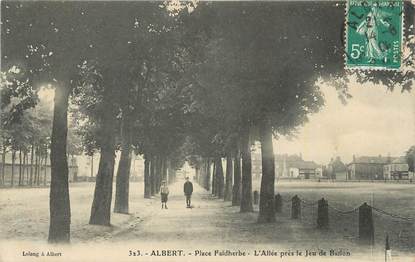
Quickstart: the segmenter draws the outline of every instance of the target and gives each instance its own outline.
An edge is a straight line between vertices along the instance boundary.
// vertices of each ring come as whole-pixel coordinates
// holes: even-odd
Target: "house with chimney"
[[[348,178],[356,180],[381,180],[385,179],[384,172],[384,166],[391,163],[395,159],[389,156],[387,157],[380,156],[362,156],[358,157],[354,156],[352,162],[347,165]]]

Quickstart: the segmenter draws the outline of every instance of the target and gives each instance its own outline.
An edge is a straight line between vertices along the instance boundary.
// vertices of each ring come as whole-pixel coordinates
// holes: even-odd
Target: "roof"
[[[291,168],[291,167],[295,168],[304,169],[315,169],[319,167],[319,165],[312,161],[306,161],[302,159],[301,155],[290,155],[286,154],[282,155],[277,155],[276,153],[275,158],[275,160],[282,165],[285,159],[286,166],[287,168]]]
[[[290,167],[292,167],[302,169],[315,169],[319,167],[315,162],[311,161],[307,161],[301,160],[303,161],[299,161],[291,162],[289,166]]]
[[[402,157],[397,157],[396,159],[391,162],[394,164],[406,164],[407,162],[406,157],[404,156],[400,156]]]
[[[396,159],[396,157],[392,157],[388,156],[389,157],[377,156],[376,157],[370,156],[363,156],[359,157],[355,157],[351,163],[350,164],[356,163],[363,164],[386,164],[390,163]]]

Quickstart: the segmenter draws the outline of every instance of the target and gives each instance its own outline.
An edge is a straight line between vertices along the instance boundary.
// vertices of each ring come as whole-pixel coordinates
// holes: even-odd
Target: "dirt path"
[[[256,223],[258,213],[239,213],[239,207],[232,207],[231,203],[212,197],[211,194],[194,183],[194,193],[192,197],[192,208],[185,208],[185,198],[183,194],[182,181],[170,186],[170,194],[168,204],[168,209],[161,209],[161,205],[155,200],[151,206],[146,206],[145,215],[131,222],[129,227],[125,230],[114,235],[111,240],[116,242],[130,240],[134,241],[153,242],[180,243],[187,244],[195,241],[202,246],[228,245],[243,246],[251,248],[261,248],[268,245],[273,247],[278,246],[286,246],[290,248],[317,248],[320,243],[313,241],[322,234],[311,225],[291,220],[289,212],[277,216],[277,223],[263,224]],[[139,210],[133,214],[133,218],[143,214],[143,210]]]
[[[219,217],[225,206],[229,208],[230,204],[219,200],[214,200],[209,193],[196,184],[194,184],[194,192],[192,196],[192,208],[186,208],[185,197],[183,194],[182,181],[169,186],[170,192],[168,203],[167,202],[168,209],[161,209],[161,205],[158,198],[154,201],[152,206],[148,206],[145,212],[147,215],[141,218],[143,223],[136,223],[127,231],[121,232],[113,237],[114,242],[129,239],[148,241],[162,241],[166,242],[177,241],[181,241],[185,242],[203,238],[213,242],[218,241],[223,238],[225,228],[221,228],[226,225],[221,226],[221,222],[227,224],[226,221],[220,221]],[[138,215],[143,212],[139,210],[133,214]]]

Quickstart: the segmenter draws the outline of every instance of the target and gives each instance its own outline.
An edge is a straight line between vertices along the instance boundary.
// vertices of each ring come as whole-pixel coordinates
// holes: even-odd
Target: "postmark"
[[[346,51],[345,64],[347,69],[380,70],[399,70],[401,66],[402,47],[403,35],[403,0],[349,0],[347,4],[346,19]]]

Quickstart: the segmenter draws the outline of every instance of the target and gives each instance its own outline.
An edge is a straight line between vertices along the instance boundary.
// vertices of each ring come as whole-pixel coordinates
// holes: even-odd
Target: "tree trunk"
[[[26,167],[25,169],[26,165],[26,154],[23,150],[22,155],[22,170],[21,185],[24,186],[25,182],[25,175]]]
[[[145,155],[144,158],[144,198],[151,198],[151,184],[150,167],[150,162],[149,157]]]
[[[158,194],[160,191],[161,183],[162,179],[163,165],[163,161],[161,156],[160,155],[157,159],[156,173],[157,177],[157,184],[156,189]]]
[[[242,138],[241,152],[242,154],[242,190],[240,210],[242,212],[253,212],[252,195],[252,179],[251,152],[251,148],[249,128],[243,133]]]
[[[12,168],[11,173],[11,185],[13,188],[14,184],[14,171],[15,163],[16,153],[14,149],[12,149],[12,165],[11,170]]]
[[[208,192],[210,189],[211,172],[211,166],[210,166],[211,164],[209,158],[207,158],[206,161],[206,170],[205,187]]]
[[[38,165],[38,159],[39,151],[38,153],[38,149],[37,145],[35,149],[35,153],[34,160],[35,160],[34,167],[34,179],[33,184],[36,185],[37,185],[37,181]]]
[[[19,152],[19,178],[18,185],[21,186],[22,184],[22,152],[20,147]]]
[[[115,145],[114,126],[115,118],[111,112],[104,113],[102,128],[102,140],[100,144],[101,150],[98,172],[96,178],[96,182],[93,201],[91,210],[91,214],[89,222],[90,224],[110,226],[112,192],[113,188],[113,181],[115,157]]]
[[[212,194],[216,196],[217,194],[216,189],[217,191],[217,184],[216,186],[217,181],[216,174],[216,161],[213,161],[213,165],[212,180]]]
[[[4,144],[4,138],[3,138],[2,155],[2,185],[5,185],[5,167],[6,163],[5,165],[6,153],[6,146]]]
[[[33,184],[33,171],[34,155],[34,143],[32,143],[31,148],[31,155],[30,170],[30,178],[29,182],[30,181],[29,183],[31,187]]]
[[[91,162],[90,177],[92,178],[94,174],[94,155],[92,152],[91,158]]]
[[[234,178],[232,203],[233,206],[238,206],[240,205],[241,197],[241,165],[240,161],[241,161],[240,157],[239,150],[238,150],[235,156],[234,161]]]
[[[224,200],[227,201],[231,201],[232,199],[232,183],[233,167],[232,158],[230,154],[228,154],[226,158],[226,172],[225,187]]]
[[[27,152],[24,152],[23,159],[23,186],[25,183],[25,179],[28,184],[28,177],[29,179],[28,174],[29,176],[28,171],[28,167],[27,169],[28,161],[28,157]]]
[[[258,222],[262,223],[267,222],[275,222],[275,207],[274,203],[275,195],[274,191],[275,181],[275,167],[273,147],[272,140],[272,128],[268,122],[264,122],[260,129],[261,150],[262,160],[262,176],[261,183],[260,196],[259,211]]]
[[[131,166],[132,159],[131,156],[131,141],[129,128],[129,124],[128,118],[123,117],[121,130],[122,134],[122,142],[121,155],[118,167],[117,175],[116,180],[116,191],[114,209],[114,213],[119,213],[128,214],[129,210],[129,182]]]
[[[156,173],[155,175],[156,169],[156,157],[154,156],[151,157],[150,168],[150,174],[151,180],[150,178],[151,186],[151,195],[153,196],[155,195],[157,190],[156,189]]]
[[[224,196],[224,176],[223,172],[222,161],[221,157],[217,157],[216,160],[216,176],[217,194],[218,198],[223,198]]]
[[[37,145],[35,148],[34,163],[34,170],[33,181],[33,185],[36,185],[37,183],[37,174],[38,160],[38,156]]]
[[[70,229],[71,217],[69,193],[68,182],[68,164],[66,155],[67,137],[67,118],[69,91],[69,88],[60,86],[55,89],[54,106],[53,122],[51,138],[51,152],[50,156],[51,164],[50,206],[50,221],[48,242],[52,243],[63,242],[70,242]]]
[[[27,185],[29,185],[30,181],[30,177],[29,179],[30,174],[29,159],[29,154],[30,153],[26,152],[26,177]]]
[[[42,170],[43,164],[43,159],[44,159],[41,155],[39,158],[39,173],[38,177],[39,175],[38,180],[39,178],[38,183],[39,186],[41,182],[41,176],[43,169]]]
[[[40,150],[40,146],[38,146],[36,152],[36,185],[39,186],[40,184],[40,172],[41,172],[40,168],[41,162]]]
[[[47,159],[48,155],[47,148],[45,152],[44,167],[44,186],[46,186],[47,182]]]

